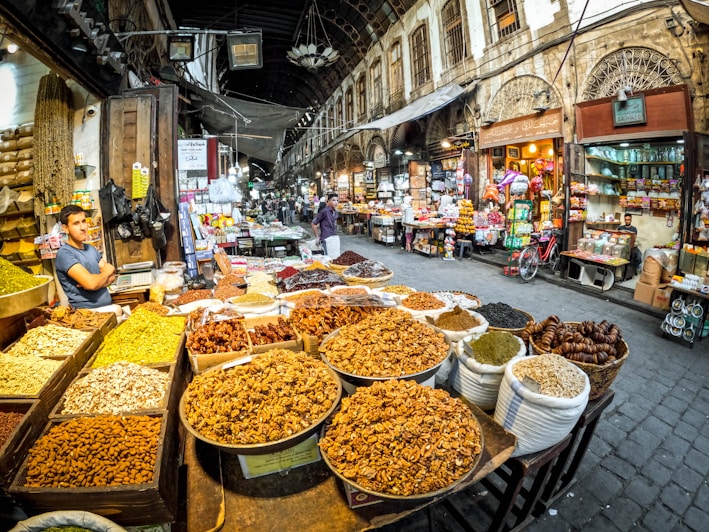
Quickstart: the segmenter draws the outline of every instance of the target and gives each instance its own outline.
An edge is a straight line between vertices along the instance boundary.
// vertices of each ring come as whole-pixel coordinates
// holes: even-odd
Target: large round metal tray
[[[329,373],[337,384],[337,393],[332,405],[323,415],[310,426],[288,437],[272,442],[239,445],[220,442],[206,437],[195,430],[188,422],[185,415],[185,404],[189,396],[189,391],[185,390],[179,404],[179,416],[184,427],[196,438],[231,454],[250,455],[257,455],[268,454],[284,450],[292,447],[305,440],[319,430],[321,426],[339,405],[342,394],[342,384],[336,372],[328,367]],[[208,372],[221,370],[234,365],[233,361],[208,370]]]
[[[476,458],[470,470],[448,486],[435,491],[420,494],[416,494],[405,496],[401,496],[383,492],[378,492],[363,486],[343,476],[333,465],[325,452],[320,452],[324,462],[333,473],[345,483],[362,492],[384,499],[402,501],[410,501],[433,498],[443,495],[453,490],[468,479],[476,469],[482,457],[484,450],[484,437],[481,424],[473,412],[471,410],[470,414],[475,420],[478,425],[480,434],[480,443],[481,451]],[[321,439],[325,434],[330,423],[327,422],[323,427],[321,431]]]
[[[346,382],[355,386],[368,386],[377,381],[385,381],[394,379],[407,380],[413,380],[418,383],[422,383],[433,377],[449,356],[445,356],[439,363],[431,367],[416,373],[405,375],[377,376],[365,376],[349,373],[339,368],[329,361],[325,353],[327,343],[339,334],[340,328],[324,336],[319,349],[321,358],[337,375]],[[431,333],[437,333],[428,324],[424,324],[431,328]],[[448,352],[450,354],[450,344]]]
[[[49,285],[54,278],[46,275],[37,275],[36,278],[40,278],[44,280],[43,284],[18,292],[0,296],[0,318],[4,318],[21,314],[47,302],[48,301]]]

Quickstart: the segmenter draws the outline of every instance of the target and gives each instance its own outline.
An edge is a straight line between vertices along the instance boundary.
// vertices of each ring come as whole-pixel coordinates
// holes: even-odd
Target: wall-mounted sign
[[[647,122],[644,94],[630,96],[624,101],[614,100],[612,103],[613,123],[614,127],[629,125],[642,124]]]
[[[519,141],[529,141],[562,136],[562,114],[561,109],[552,109],[540,114],[511,119],[480,129],[479,149],[489,148],[517,143]]]
[[[207,170],[207,139],[178,139],[178,170]]]

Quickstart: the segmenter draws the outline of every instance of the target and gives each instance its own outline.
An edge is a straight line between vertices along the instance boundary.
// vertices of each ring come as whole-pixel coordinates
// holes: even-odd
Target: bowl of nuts
[[[484,445],[483,435],[479,422],[467,405],[444,390],[430,388],[412,381],[390,380],[359,389],[351,396],[343,398],[340,407],[323,427],[319,445],[323,459],[330,469],[344,482],[363,492],[387,499],[402,500],[424,499],[439,496],[455,488],[471,477],[481,458]]]
[[[323,361],[336,372],[344,382],[348,391],[353,386],[368,386],[377,381],[396,379],[404,379],[413,380],[420,383],[429,380],[435,374],[446,359],[450,349],[444,334],[437,332],[429,325],[415,319],[407,312],[394,308],[370,315],[358,322],[341,327],[324,338],[319,349]]]
[[[343,388],[336,373],[324,363],[302,352],[275,349],[264,353],[239,359],[208,370],[196,376],[184,392],[179,405],[180,419],[185,428],[196,438],[227,452],[245,455],[269,454],[295,446],[317,431],[339,404]]]

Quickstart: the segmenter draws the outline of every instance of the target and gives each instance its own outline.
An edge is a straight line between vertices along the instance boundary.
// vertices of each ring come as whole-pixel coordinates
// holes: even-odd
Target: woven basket
[[[594,400],[602,396],[610,386],[615,379],[622,366],[629,356],[629,349],[627,343],[623,340],[617,343],[618,354],[618,358],[610,364],[600,365],[575,361],[567,359],[570,362],[578,367],[588,375],[591,387],[589,400]],[[541,354],[547,352],[536,344],[534,336],[530,336],[529,341],[535,354]],[[537,335],[536,340],[541,339]],[[571,322],[566,322],[567,325]]]
[[[393,272],[381,277],[373,278],[351,277],[344,277],[348,285],[362,285],[366,286],[370,288],[375,288],[385,286],[388,282],[393,276]]]
[[[328,265],[329,268],[334,271],[341,274],[342,272],[351,266],[352,265],[343,265],[333,264],[331,261]]]

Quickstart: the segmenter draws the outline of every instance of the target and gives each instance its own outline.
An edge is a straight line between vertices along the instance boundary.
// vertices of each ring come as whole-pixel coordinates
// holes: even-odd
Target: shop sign
[[[379,145],[375,145],[373,153],[373,162],[375,168],[382,168],[386,166],[387,159],[386,154],[385,148]]]
[[[645,124],[647,120],[644,94],[628,97],[626,101],[615,100],[612,102],[613,122],[614,127],[639,124]]]
[[[178,139],[178,170],[203,170],[207,169],[207,139]]]
[[[561,109],[547,111],[540,115],[532,115],[501,122],[488,127],[480,128],[480,149],[515,143],[519,141],[528,141],[552,137],[562,136],[562,117]]]

